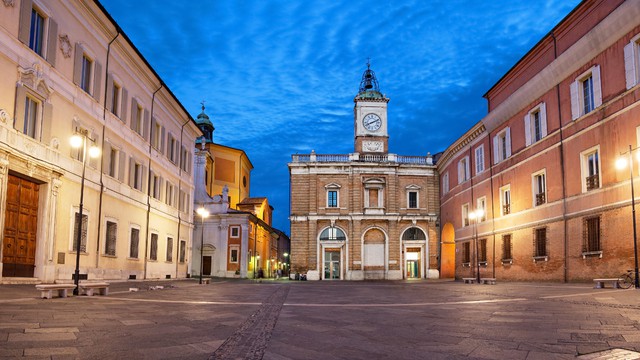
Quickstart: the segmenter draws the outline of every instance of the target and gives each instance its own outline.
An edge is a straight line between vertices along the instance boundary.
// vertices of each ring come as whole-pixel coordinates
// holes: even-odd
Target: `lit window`
[[[486,197],[482,197],[477,199],[477,209],[481,211],[482,214],[478,220],[479,222],[486,221],[486,216],[487,212],[486,205]]]
[[[539,206],[546,203],[546,175],[544,171],[537,173],[532,176],[532,183],[534,202],[534,206]]]
[[[464,227],[469,226],[469,203],[462,205],[462,226]]]
[[[582,180],[583,192],[584,192],[600,188],[600,171],[599,146],[596,147],[583,152],[581,154],[582,161],[581,162]]]
[[[503,215],[507,215],[511,213],[511,202],[510,189],[510,185],[503,186],[505,187],[500,188],[501,210],[501,214]]]

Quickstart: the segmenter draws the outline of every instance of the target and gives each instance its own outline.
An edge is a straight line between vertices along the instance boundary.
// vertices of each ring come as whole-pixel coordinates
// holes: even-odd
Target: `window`
[[[105,255],[114,256],[116,255],[116,250],[117,228],[117,223],[110,221],[106,221],[106,228],[105,251]]]
[[[587,71],[576,78],[574,82],[572,82],[570,87],[571,99],[572,119],[574,120],[592,111],[602,104],[602,96],[600,80],[600,67],[597,65],[591,68]]]
[[[500,188],[501,210],[501,215],[507,215],[511,213],[511,204],[510,189],[510,185],[507,185]]]
[[[344,233],[341,229],[334,227],[330,227],[323,230],[320,235],[320,240],[327,240],[334,241],[338,240],[342,241],[347,239]]]
[[[130,235],[130,237],[129,258],[132,258],[137,259],[139,255],[139,238],[140,230],[137,228],[131,228]]]
[[[174,185],[168,182],[166,182],[166,192],[165,203],[170,206],[175,206],[174,189]]]
[[[327,207],[332,208],[337,208],[338,206],[338,191],[336,190],[328,190],[327,193]]]
[[[442,189],[443,195],[447,194],[449,191],[449,175],[447,171],[442,177]]]
[[[87,242],[88,220],[88,214],[83,212],[81,220],[79,212],[74,212],[75,216],[73,236],[72,243],[72,251],[77,251],[78,247],[78,234],[80,231],[81,237],[80,248],[80,252],[85,253],[87,252]]]
[[[186,258],[186,241],[182,240],[180,242],[180,248],[179,261],[180,263],[184,263]]]
[[[89,58],[86,54],[83,54],[81,62],[81,74],[80,87],[87,93],[91,94],[91,84],[93,64],[93,60]]]
[[[21,131],[25,134],[33,138],[37,138],[36,131],[36,126],[38,123],[39,116],[40,102],[32,97],[28,95],[25,98],[24,116],[24,120],[23,129],[17,129]]]
[[[459,184],[469,180],[470,176],[469,167],[469,158],[467,157],[463,157],[458,163],[458,182]]]
[[[463,245],[462,258],[462,262],[465,264],[470,264],[470,242],[464,242]]]
[[[528,112],[524,119],[525,125],[525,138],[526,146],[528,146],[539,141],[543,138],[547,136],[546,104],[543,102]]]
[[[408,197],[408,208],[413,209],[417,209],[418,207],[418,192],[416,191],[410,191],[407,193]]]
[[[161,142],[162,128],[161,124],[159,124],[155,118],[152,118],[151,135],[150,141],[152,146],[157,149],[161,149]]]
[[[152,175],[151,188],[151,196],[157,200],[160,200],[161,188],[161,178],[158,174],[154,174]]]
[[[43,46],[44,40],[45,22],[45,18],[34,8],[32,10],[30,32],[29,44],[29,48],[31,49],[39,55],[44,57]]]
[[[415,227],[411,227],[406,230],[402,235],[402,240],[426,240],[426,236],[424,232],[419,228]]]
[[[487,262],[487,239],[479,239],[478,242],[479,249],[478,250],[478,260],[482,265],[482,263],[486,264]]]
[[[484,158],[484,145],[481,145],[475,149],[475,168],[476,174],[482,173],[485,169]]]
[[[239,249],[236,247],[231,247],[230,250],[230,255],[229,262],[232,263],[238,263],[238,259]]]
[[[180,211],[187,212],[189,211],[190,197],[191,196],[184,191],[185,190],[180,190],[179,195],[179,202],[178,207]]]
[[[383,213],[384,203],[384,192],[385,180],[382,178],[371,178],[364,181],[364,202],[365,208],[365,212],[372,214],[372,213],[381,214]]]
[[[133,187],[136,189],[141,190],[142,184],[141,178],[142,176],[142,165],[135,162],[134,166],[134,170]]]
[[[167,237],[166,259],[167,262],[172,262],[173,258],[172,254],[173,252],[173,238],[169,237]]]
[[[96,61],[96,57],[90,54],[81,43],[76,43],[75,50],[73,82],[85,92],[88,94],[93,96],[96,101],[100,101],[100,90],[101,92],[100,84],[101,68],[100,64]]]
[[[108,175],[112,177],[116,177],[117,173],[118,155],[118,150],[113,148],[111,148],[111,149],[108,156],[109,156],[108,163]]]
[[[502,236],[502,260],[511,260],[512,258],[512,235],[510,234],[506,234]]]
[[[486,197],[482,197],[477,199],[477,209],[482,211],[482,214],[478,220],[480,222],[486,221],[487,210],[486,207]]]
[[[600,171],[599,146],[597,146],[581,153],[582,160],[581,162],[582,180],[583,178],[582,184],[583,192],[590,191],[596,189],[600,187]]]
[[[534,206],[539,206],[546,203],[546,177],[545,170],[537,173],[532,176],[532,186],[533,190]]]
[[[533,257],[543,257],[547,256],[547,246],[546,248],[547,236],[546,238],[547,228],[538,228],[534,230],[534,239],[533,248],[534,252]]]
[[[600,216],[595,216],[584,219],[583,230],[584,235],[583,238],[583,254],[587,254],[601,251],[600,240],[600,234],[601,230],[600,221]]]
[[[231,226],[230,229],[230,237],[233,238],[239,238],[240,236],[240,226]]]
[[[190,167],[189,166],[191,157],[189,151],[183,145],[181,152],[180,166],[182,170],[188,173],[190,171]]]
[[[177,144],[175,139],[170,133],[169,137],[168,146],[168,159],[174,163],[176,163],[177,159],[176,158],[176,148]]]
[[[140,135],[142,135],[143,123],[143,118],[144,110],[141,105],[137,105],[133,110],[135,111],[132,114],[132,130],[133,130]]]
[[[150,260],[157,260],[158,244],[158,234],[152,233],[151,235],[150,248],[150,252],[149,256]]]
[[[511,156],[511,147],[510,132],[510,128],[507,127],[496,135],[493,140],[494,145],[493,149],[494,153],[494,165],[506,159]]]
[[[121,98],[122,90],[121,86],[114,81],[112,83],[111,95],[110,93],[111,98],[110,105],[110,111],[115,115],[119,117],[120,117],[121,109]]]
[[[463,205],[462,206],[462,226],[464,227],[469,226],[469,204],[467,203]]]
[[[624,48],[625,75],[626,81],[626,89],[630,89],[638,84],[639,78],[640,78],[639,73],[639,66],[640,64],[639,60],[640,50],[639,42],[640,38],[640,34],[634,37]]]

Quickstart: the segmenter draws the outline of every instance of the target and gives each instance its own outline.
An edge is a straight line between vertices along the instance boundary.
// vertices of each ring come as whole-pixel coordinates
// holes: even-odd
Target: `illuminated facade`
[[[381,93],[373,70],[367,69],[363,76],[358,95],[354,99],[354,126],[355,130],[354,153],[341,155],[325,155],[321,154],[293,155],[289,167],[290,174],[291,264],[291,271],[306,274],[308,280],[343,280],[437,278],[438,235],[437,224],[439,206],[437,173],[431,156],[401,156],[388,152],[387,104],[389,100]]]
[[[640,71],[640,4],[635,1],[583,1],[537,44],[484,95],[489,104],[489,113],[446,150],[438,162],[441,184],[442,261],[441,269],[443,277],[475,277],[479,266],[480,276],[512,280],[580,281],[603,277],[616,277],[634,264],[629,168],[620,171],[613,166],[617,158],[640,144],[640,111],[638,106]],[[478,216],[473,216],[478,209],[485,210]]]
[[[195,176],[196,193],[194,201],[196,208],[203,207],[210,213],[205,219],[199,219],[197,214],[194,236],[192,275],[199,276],[202,268],[202,276],[252,278],[260,276],[266,277],[275,277],[277,268],[284,269],[285,255],[289,250],[288,236],[271,226],[273,209],[265,197],[249,198],[250,190],[252,164],[244,151],[215,143],[213,137],[215,129],[203,106],[202,113],[198,116],[196,121],[204,136],[196,147]]]
[[[102,6],[94,1],[59,1],[19,0],[2,2],[0,14],[0,115],[0,232],[2,236],[2,281],[29,281],[38,282],[71,281],[75,266],[77,235],[80,235],[79,278],[98,279],[117,279],[178,278],[187,276],[192,230],[192,201],[193,195],[192,156],[195,140],[201,133],[192,118]],[[85,132],[102,153],[99,158],[87,159],[82,217],[79,213],[83,159],[83,153],[70,147],[69,140],[75,132]]]

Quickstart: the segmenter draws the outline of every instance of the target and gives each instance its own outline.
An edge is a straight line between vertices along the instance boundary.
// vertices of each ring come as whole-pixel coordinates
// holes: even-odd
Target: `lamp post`
[[[616,166],[620,169],[622,169],[629,163],[631,194],[632,215],[633,227],[634,260],[635,264],[634,273],[635,271],[634,284],[636,289],[640,289],[639,276],[638,256],[637,241],[636,221],[635,204],[634,185],[633,164],[632,152],[639,149],[637,148],[633,149],[630,144],[628,152],[622,153],[620,155],[627,155],[628,161],[623,157],[618,158],[616,162]]]
[[[203,255],[204,233],[204,219],[208,217],[210,213],[203,207],[201,207],[196,210],[197,214],[201,217],[201,236],[200,257],[200,267],[199,284],[202,284],[203,268]]]
[[[468,214],[470,220],[474,220],[474,229],[475,251],[475,256],[477,267],[476,275],[476,279],[478,284],[480,283],[480,266],[478,246],[478,241],[477,224],[480,219],[484,214],[483,209],[478,209]]]
[[[70,143],[72,147],[78,149],[82,146],[82,167],[81,184],[79,208],[79,212],[75,220],[77,234],[76,239],[76,258],[74,278],[74,283],[75,287],[72,294],[79,295],[79,270],[82,234],[83,201],[86,166],[87,148],[87,139],[93,143],[94,143],[96,139],[91,139],[89,136],[88,130],[79,130],[70,139]],[[89,149],[89,156],[94,158],[100,156],[100,149],[93,145]]]
[[[288,259],[287,259],[289,255],[286,251],[283,255],[285,259],[284,260],[284,265],[285,269],[284,269],[287,276],[287,278],[289,278],[288,265]]]

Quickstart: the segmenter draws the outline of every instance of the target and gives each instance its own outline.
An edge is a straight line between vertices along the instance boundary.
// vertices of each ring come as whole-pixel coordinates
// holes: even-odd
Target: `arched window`
[[[345,234],[341,229],[334,227],[330,227],[323,230],[320,235],[320,240],[323,241],[329,240],[330,241],[335,241],[337,240],[342,241],[346,240],[346,238]]]
[[[416,227],[411,227],[404,232],[402,236],[402,240],[426,240],[426,236],[422,230]]]

